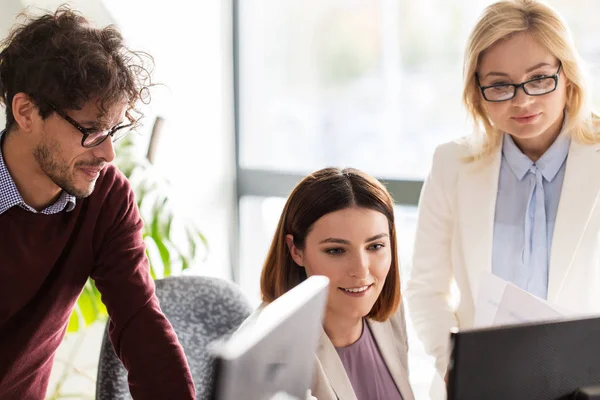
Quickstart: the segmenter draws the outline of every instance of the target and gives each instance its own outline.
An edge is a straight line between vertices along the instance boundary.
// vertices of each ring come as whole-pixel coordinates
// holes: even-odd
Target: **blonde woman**
[[[473,325],[474,305],[482,272],[490,272],[564,308],[583,313],[600,311],[600,207],[597,203],[600,186],[600,136],[596,128],[596,116],[589,110],[581,63],[565,24],[555,10],[537,1],[516,0],[496,2],[486,9],[471,34],[465,54],[463,101],[478,130],[475,135],[461,141],[441,145],[435,152],[432,169],[425,183],[421,196],[412,275],[407,289],[408,307],[416,329],[428,352],[435,357],[438,371],[444,377],[447,368],[449,330],[454,327],[467,328]],[[454,279],[460,294],[458,304],[451,304],[450,287]]]

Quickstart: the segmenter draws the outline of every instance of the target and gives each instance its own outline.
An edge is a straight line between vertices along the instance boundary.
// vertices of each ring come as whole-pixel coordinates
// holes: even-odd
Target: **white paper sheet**
[[[559,320],[567,317],[567,311],[559,308],[545,300],[537,297],[502,279],[485,271],[481,276],[477,301],[475,307],[474,327],[478,328],[501,325],[516,324],[529,322]]]

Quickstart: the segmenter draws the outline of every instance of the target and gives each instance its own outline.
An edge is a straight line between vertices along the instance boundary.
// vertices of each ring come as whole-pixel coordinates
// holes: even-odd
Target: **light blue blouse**
[[[547,299],[549,260],[552,238],[565,171],[566,160],[570,144],[570,137],[562,132],[547,151],[534,163],[517,147],[510,135],[504,134],[494,224],[492,258],[492,273],[541,298]]]

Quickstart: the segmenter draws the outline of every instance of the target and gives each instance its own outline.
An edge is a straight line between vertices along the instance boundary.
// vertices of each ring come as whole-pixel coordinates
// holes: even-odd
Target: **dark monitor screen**
[[[451,333],[451,357],[448,372],[448,400],[484,399],[489,400],[523,399],[536,400],[572,399],[575,392],[582,388],[600,385],[600,318],[582,319],[470,330]],[[581,396],[575,398],[597,398]]]

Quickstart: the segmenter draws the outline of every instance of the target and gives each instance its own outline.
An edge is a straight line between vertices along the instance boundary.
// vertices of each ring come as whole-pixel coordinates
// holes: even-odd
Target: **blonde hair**
[[[571,135],[573,139],[583,143],[600,143],[600,136],[597,131],[598,119],[589,106],[586,79],[583,69],[583,63],[573,43],[568,27],[559,14],[551,7],[535,0],[501,0],[487,7],[469,37],[464,60],[464,78],[463,101],[469,114],[475,124],[475,134],[469,138],[472,151],[469,161],[482,158],[494,151],[501,142],[502,133],[493,126],[483,107],[481,94],[475,77],[480,59],[483,53],[496,43],[520,32],[527,32],[558,59],[562,64],[562,70],[566,78],[566,109],[568,116],[565,128]]]

